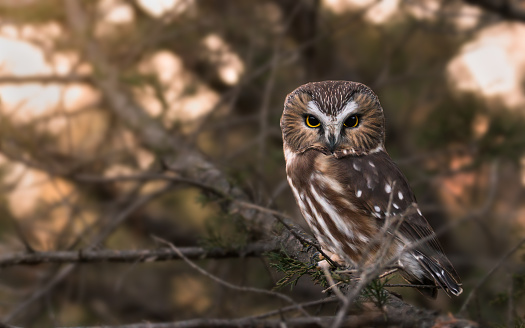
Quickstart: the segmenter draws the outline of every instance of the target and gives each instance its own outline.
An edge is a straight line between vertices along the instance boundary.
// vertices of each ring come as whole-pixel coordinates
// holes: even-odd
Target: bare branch
[[[394,326],[409,327],[438,327],[453,326],[458,328],[467,327],[477,327],[477,324],[468,320],[461,319],[450,316],[438,316],[435,311],[427,311],[417,309],[407,304],[396,298],[392,298],[385,311],[371,310],[356,314],[348,315],[343,319],[342,324],[346,327],[390,327]],[[248,327],[274,327],[279,328],[284,327],[320,327],[327,326],[333,323],[335,317],[331,316],[301,317],[297,318],[264,319],[250,316],[248,317],[233,319],[195,319],[175,322],[153,323],[149,322],[114,326],[101,326],[83,327],[87,328],[172,328],[213,327],[229,328]],[[326,300],[318,301],[300,304],[304,307],[326,302]],[[278,311],[274,311],[273,315],[283,315]]]
[[[88,60],[98,74],[94,80],[94,84],[99,88],[109,105],[109,109],[134,132],[136,136],[144,145],[160,154],[171,154],[163,159],[169,169],[192,179],[209,185],[223,193],[234,194],[236,199],[247,199],[245,193],[239,188],[232,186],[225,175],[200,152],[194,149],[181,138],[167,131],[160,121],[154,119],[135,101],[131,95],[120,82],[118,71],[104,55],[103,51],[94,40],[89,37],[86,24],[87,17],[82,7],[82,3],[75,0],[64,0],[68,20],[72,30]],[[271,230],[272,221],[267,214],[241,208],[235,203],[230,204],[229,212],[238,212],[248,221],[264,233]],[[177,157],[170,155],[175,153]]]
[[[92,83],[92,77],[88,75],[78,75],[72,74],[70,75],[40,75],[18,76],[0,76],[0,84],[16,84],[37,83],[44,84],[57,83],[61,84],[74,83]]]
[[[123,210],[110,222],[105,226],[99,234],[91,239],[88,245],[85,249],[89,250],[105,241],[108,236],[124,221],[136,210],[150,201],[166,192],[172,187],[169,183],[167,185],[158,189],[135,200],[127,207]],[[48,281],[39,289],[33,292],[31,296],[21,303],[7,315],[2,319],[6,322],[10,321],[29,305],[45,295],[67,277],[77,267],[77,263],[71,263],[61,268],[49,281]]]
[[[0,258],[0,268],[3,268],[18,265],[33,265],[45,263],[88,263],[109,262],[128,263],[176,260],[181,259],[177,252],[166,248],[161,249],[149,250],[89,250],[67,251],[30,252],[12,253]],[[186,258],[193,259],[207,259],[211,258],[216,259],[227,258],[258,257],[267,252],[279,250],[277,243],[268,242],[263,243],[256,243],[248,245],[240,249],[226,249],[216,248],[208,250],[201,247],[185,247],[178,249]]]

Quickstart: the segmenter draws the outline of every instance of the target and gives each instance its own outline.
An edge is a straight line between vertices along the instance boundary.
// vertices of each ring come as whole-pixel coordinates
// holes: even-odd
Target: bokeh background
[[[89,249],[136,250],[161,248],[154,235],[180,246],[238,248],[262,239],[259,227],[242,216],[225,210],[220,201],[206,195],[198,184],[213,174],[227,183],[234,196],[290,215],[306,229],[286,182],[279,121],[285,95],[305,82],[338,79],[364,82],[378,94],[387,118],[387,149],[411,183],[422,210],[433,227],[440,232],[440,240],[464,282],[465,294],[454,300],[442,295],[430,302],[407,288],[397,290],[407,301],[421,307],[456,313],[472,290],[477,291],[463,315],[492,327],[521,325],[524,314],[525,270],[522,243],[525,226],[525,8],[522,1],[354,0],[263,0],[259,1],[167,0],[40,0],[0,0],[0,260],[18,252],[32,252]],[[22,326],[120,324],[147,321],[174,321],[195,318],[233,318],[267,312],[280,304],[274,297],[233,291],[197,273],[180,260],[163,262],[13,265],[0,265],[0,320]],[[239,285],[271,289],[281,276],[270,268],[267,256],[249,258],[203,259],[196,263],[221,278]],[[304,276],[294,289],[282,289],[299,302],[323,297],[321,289]],[[147,176],[163,174],[193,180],[194,184],[174,184]],[[487,2],[509,6],[485,6]]]

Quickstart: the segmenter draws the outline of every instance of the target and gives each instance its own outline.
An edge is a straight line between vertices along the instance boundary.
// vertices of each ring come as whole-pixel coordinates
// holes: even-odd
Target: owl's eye
[[[358,126],[359,122],[359,120],[357,116],[355,115],[353,115],[349,117],[343,122],[344,126],[350,128],[354,128]]]
[[[307,126],[311,128],[315,128],[320,127],[321,123],[320,122],[315,116],[311,115],[307,115],[305,119],[305,122]]]

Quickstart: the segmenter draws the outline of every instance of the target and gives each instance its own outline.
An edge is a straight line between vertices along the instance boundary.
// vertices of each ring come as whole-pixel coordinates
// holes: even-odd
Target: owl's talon
[[[318,262],[317,263],[317,268],[322,269],[324,270],[325,268],[329,270],[332,268],[331,264],[326,260],[322,260]]]
[[[319,252],[315,252],[312,256],[311,260],[313,261],[311,262],[319,262],[325,260],[325,257]]]

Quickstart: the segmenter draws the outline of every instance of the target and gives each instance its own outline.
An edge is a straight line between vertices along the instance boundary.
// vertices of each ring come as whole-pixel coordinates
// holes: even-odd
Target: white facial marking
[[[368,162],[371,167],[375,167],[374,163],[373,163],[370,161]]]
[[[339,125],[342,125],[343,123],[346,119],[351,114],[356,111],[359,106],[355,101],[349,101],[341,111],[335,118],[335,122]]]
[[[328,137],[331,135],[335,136],[337,142],[339,138],[340,134],[340,130],[343,125],[344,121],[352,113],[356,111],[359,105],[354,101],[349,101],[343,108],[339,114],[334,117],[322,112],[318,105],[315,101],[312,100],[307,103],[307,108],[317,119],[323,123],[325,130],[326,141],[329,142]],[[348,150],[344,150],[343,154],[348,154]]]
[[[376,205],[375,207],[374,205],[374,209],[376,212],[380,212],[381,211],[380,207]]]
[[[386,193],[390,193],[392,189],[390,184],[386,183],[388,184],[385,184],[385,191]]]
[[[340,134],[339,133],[335,133],[335,127],[333,123],[333,117],[328,116],[326,113],[322,112],[318,106],[318,104],[312,100],[307,103],[307,108],[323,125],[326,130],[325,131],[325,135],[327,143],[331,141],[327,138],[331,135],[334,135],[336,139],[335,141],[337,142]]]
[[[356,195],[358,198],[361,197],[362,193],[362,190],[357,190]]]
[[[313,101],[309,101],[307,104],[307,109],[309,109],[320,121],[322,116],[325,116],[325,114],[321,112],[321,111],[317,105],[317,103]]]
[[[399,191],[398,193],[398,197],[401,201],[404,197],[401,191]]]
[[[349,115],[357,110],[358,106],[358,104],[354,101],[350,101],[344,106],[342,110],[336,117],[336,122],[344,121]]]

